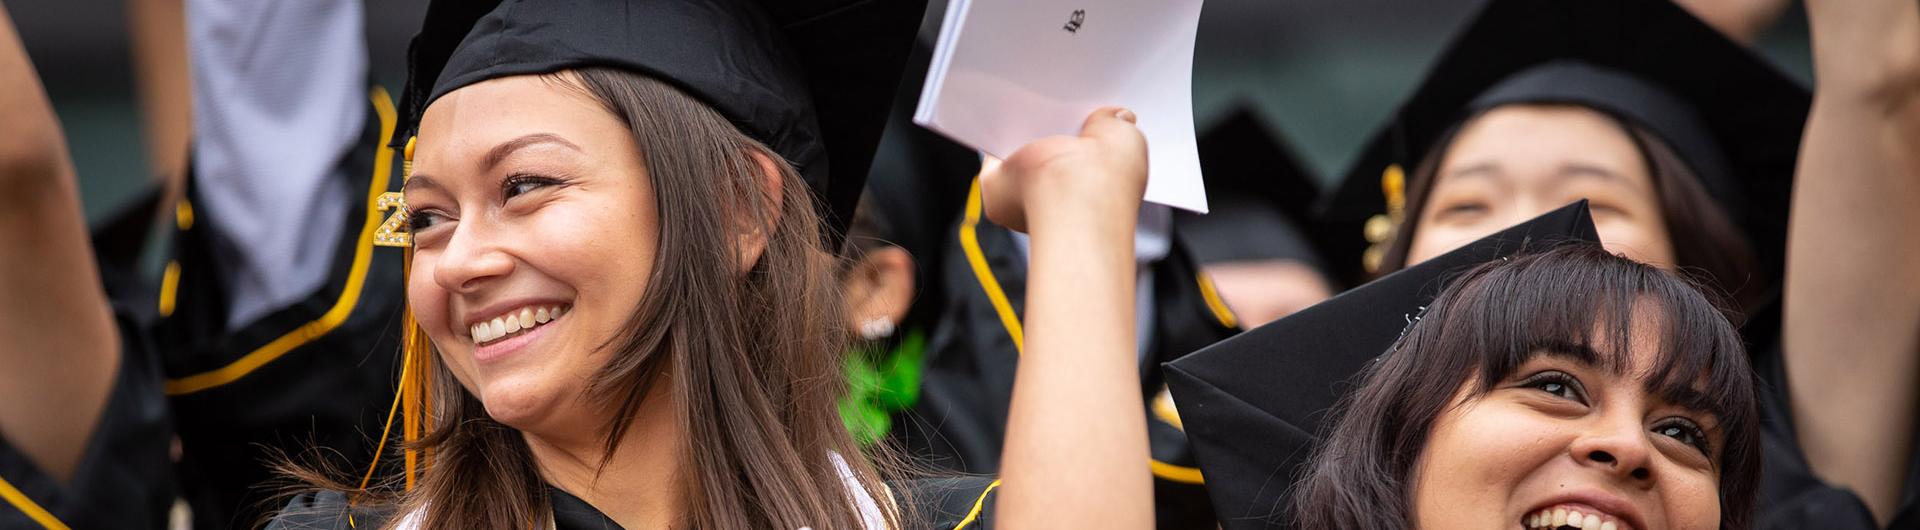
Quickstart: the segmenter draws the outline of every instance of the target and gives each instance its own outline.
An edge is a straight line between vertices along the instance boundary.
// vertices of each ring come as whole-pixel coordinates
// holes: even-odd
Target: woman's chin
[[[538,384],[530,381],[516,382],[502,382],[491,386],[480,396],[480,400],[490,418],[499,423],[521,430],[531,429],[543,419],[551,417],[550,413],[561,399],[561,389]]]

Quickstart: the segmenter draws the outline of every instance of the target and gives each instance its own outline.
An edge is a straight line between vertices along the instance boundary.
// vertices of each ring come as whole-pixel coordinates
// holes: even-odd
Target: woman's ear
[[[894,328],[907,314],[914,300],[916,289],[915,269],[913,259],[907,251],[899,247],[888,245],[868,251],[843,274],[843,288],[847,302],[846,309],[849,329],[865,340],[876,340],[893,334]]]
[[[752,268],[764,252],[775,223],[781,222],[784,200],[784,180],[788,173],[781,171],[779,165],[762,150],[748,150],[762,178],[757,180],[762,183],[764,201],[743,201],[747,207],[737,208],[735,216],[737,258],[737,271],[743,274]],[[755,202],[767,210],[761,215],[752,215]]]

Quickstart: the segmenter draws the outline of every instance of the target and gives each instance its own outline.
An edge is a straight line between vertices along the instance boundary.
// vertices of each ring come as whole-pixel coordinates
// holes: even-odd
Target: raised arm
[[[1129,112],[1103,108],[1087,119],[1080,137],[1054,137],[1030,144],[999,165],[990,164],[980,181],[987,215],[996,222],[1032,235],[1026,298],[1024,350],[1018,366],[1003,455],[996,525],[1005,528],[1148,528],[1154,523],[1148,441],[1136,365],[1134,232],[1146,178],[1146,145]]]
[[[1827,481],[1852,489],[1863,498],[1879,523],[1885,525],[1897,507],[1920,412],[1920,235],[1914,231],[1920,226],[1920,4],[1912,0],[1811,0],[1807,3],[1812,32],[1817,86],[1799,162],[1792,213],[1785,297],[1785,358],[1798,438],[1814,471]]]
[[[50,105],[4,7],[0,5],[0,117],[0,202],[0,338],[0,432],[0,436],[54,477],[63,481],[71,478],[105,402],[118,364],[118,337],[94,263],[64,139]]]

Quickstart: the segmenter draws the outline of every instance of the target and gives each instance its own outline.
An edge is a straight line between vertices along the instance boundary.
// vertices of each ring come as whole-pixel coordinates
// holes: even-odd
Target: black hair
[[[1315,454],[1294,497],[1293,513],[1302,529],[1395,529],[1412,525],[1412,476],[1434,423],[1465,384],[1470,398],[1483,395],[1533,357],[1551,351],[1577,351],[1598,368],[1620,373],[1629,368],[1635,309],[1654,309],[1660,316],[1648,336],[1657,343],[1644,383],[1648,392],[1674,404],[1716,416],[1724,439],[1717,462],[1723,530],[1749,529],[1760,469],[1760,453],[1754,377],[1742,341],[1723,308],[1686,278],[1606,252],[1594,243],[1578,243],[1482,265],[1458,275],[1387,353],[1370,365],[1358,387],[1335,408],[1335,422]]]

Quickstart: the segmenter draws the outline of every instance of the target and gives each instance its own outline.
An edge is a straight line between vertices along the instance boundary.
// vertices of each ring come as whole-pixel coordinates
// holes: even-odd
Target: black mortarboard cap
[[[1290,316],[1236,336],[1166,364],[1167,379],[1205,479],[1212,504],[1225,528],[1263,528],[1275,523],[1285,524],[1290,492],[1311,455],[1316,438],[1333,422],[1327,413],[1366,365],[1388,350],[1455,272],[1523,251],[1535,251],[1570,242],[1599,242],[1585,201],[1580,201],[1356,288]]]
[[[628,69],[677,86],[714,109],[794,165],[828,209],[824,214],[833,235],[843,231],[855,205],[925,7],[922,0],[439,0],[430,4],[421,32],[414,38],[409,53],[409,78],[400,103],[401,121],[391,144],[400,148],[416,131],[421,112],[436,98],[458,87],[497,77],[544,73],[585,66],[610,66]]]
[[[1325,233],[1312,226],[1312,208],[1320,196],[1316,178],[1287,143],[1266,122],[1249,101],[1230,105],[1225,115],[1199,134],[1197,146],[1211,208],[1208,214],[1175,211],[1175,229],[1196,259],[1203,263],[1260,259],[1296,259],[1318,268],[1322,265],[1315,236]]]
[[[1361,153],[1330,200],[1322,205],[1324,216],[1340,236],[1329,257],[1344,271],[1359,271],[1362,252],[1367,246],[1362,227],[1369,217],[1387,211],[1380,180],[1390,165],[1411,172],[1449,129],[1475,112],[1510,103],[1569,103],[1591,107],[1650,131],[1674,149],[1753,246],[1760,270],[1777,279],[1784,256],[1786,218],[1799,141],[1811,100],[1809,91],[1749,50],[1728,39],[1668,0],[1492,0],[1440,56],[1419,87]]]

